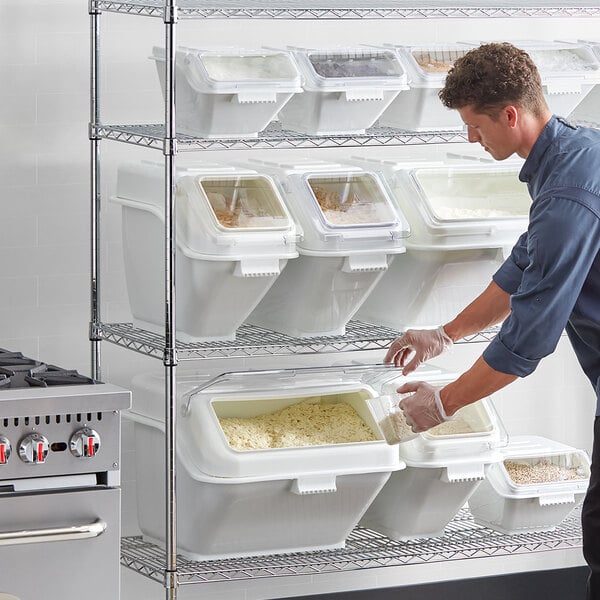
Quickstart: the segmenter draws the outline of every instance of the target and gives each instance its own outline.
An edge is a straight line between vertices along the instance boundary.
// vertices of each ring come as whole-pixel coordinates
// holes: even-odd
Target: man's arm
[[[453,415],[458,409],[488,396],[503,388],[518,379],[517,375],[508,374],[497,371],[488,365],[481,356],[468,371],[464,373],[456,380],[446,385],[440,392],[440,397],[447,416]]]
[[[493,280],[482,293],[458,315],[443,327],[447,335],[455,342],[467,336],[476,334],[504,320],[510,311],[510,295],[499,287]]]

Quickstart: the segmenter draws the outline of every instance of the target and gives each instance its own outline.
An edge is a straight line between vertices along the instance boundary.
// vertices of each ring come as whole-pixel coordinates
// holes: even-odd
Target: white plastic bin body
[[[274,282],[291,258],[295,258],[295,227],[272,181],[254,173],[226,167],[207,166],[203,172],[201,168],[178,171],[177,206],[176,286],[177,292],[177,338],[184,342],[234,339],[236,330],[242,324]],[[115,201],[122,205],[123,247],[128,294],[135,325],[148,330],[164,334],[164,210],[162,206],[162,169],[154,164],[124,165],[120,170]],[[225,204],[237,193],[236,210],[227,211]]]
[[[600,124],[600,85],[596,84],[576,108],[573,117],[576,122],[582,122],[594,125]],[[594,53],[596,58],[600,63],[600,41],[578,40],[578,42],[590,48]]]
[[[464,125],[457,111],[444,107],[438,96],[439,90],[443,87],[446,75],[455,60],[465,54],[471,48],[463,44],[445,44],[434,43],[411,46],[392,46],[408,73],[409,90],[397,96],[380,117],[378,124],[410,131],[423,131],[462,130]]]
[[[178,420],[177,484],[178,500],[178,552],[195,560],[336,548],[343,547],[346,538],[393,471],[405,467],[394,448],[385,443],[365,401],[376,393],[368,385],[344,381],[340,372],[328,377],[318,375],[296,378],[292,372],[291,377],[275,378],[269,383],[242,378],[235,387],[230,383],[195,393],[192,377],[184,378],[177,395],[179,411],[185,406],[191,393],[189,408]],[[217,415],[247,417],[279,409],[316,395],[330,402],[350,402],[374,433],[376,441],[241,451],[229,446],[218,423]],[[137,376],[133,383],[133,408],[128,417],[134,421],[136,441],[136,477],[139,525],[145,538],[164,544],[164,489],[164,420],[159,418],[163,380],[159,377]]]
[[[369,161],[370,166],[382,174],[392,192],[392,198],[411,224],[411,236],[405,241],[407,252],[393,262],[385,275],[357,312],[357,319],[400,329],[412,327],[434,327],[451,319],[485,289],[521,234],[526,232],[531,201],[526,186],[518,180],[518,165],[506,166],[492,164],[453,164],[415,167],[391,161],[382,161],[379,170]]]
[[[286,202],[303,235],[297,246],[300,257],[288,264],[280,279],[272,287],[249,317],[248,322],[296,337],[309,337],[344,334],[347,322],[353,317],[392,263],[395,255],[404,252],[403,238],[408,232],[406,222],[393,206],[380,178],[373,174],[354,167],[322,162],[309,161],[292,164],[252,161],[255,169],[273,174],[284,191]]]
[[[300,75],[289,53],[281,51],[233,49],[208,50],[180,47],[176,54],[176,101],[178,133],[205,138],[230,138],[255,137],[275,118],[281,109],[294,95],[302,92]],[[153,54],[162,90],[165,95],[165,48],[154,48]]]
[[[292,98],[281,110],[278,118],[284,128],[312,135],[360,134],[373,125],[384,110],[399,94],[408,89],[405,70],[391,50],[360,47],[317,50],[295,48],[293,52],[304,79],[303,93]]]
[[[490,399],[487,398],[458,410],[455,421],[451,421],[398,445],[400,457],[406,464],[406,468],[392,474],[361,520],[361,525],[375,530],[395,540],[408,540],[418,538],[440,536],[447,525],[482,482],[489,467],[502,459],[497,449],[506,444],[506,433]],[[394,390],[408,380],[424,380],[437,387],[442,387],[457,377],[443,371],[425,371],[422,367],[408,377],[387,381],[380,393],[389,395],[398,402],[401,398]]]
[[[476,522],[492,529],[511,534],[522,532],[543,531],[552,530],[578,506],[583,499],[588,485],[590,470],[590,462],[584,451],[538,436],[515,436],[507,446],[502,449],[503,461],[492,466],[488,472],[486,479],[468,501],[469,508]],[[546,462],[553,465],[577,470],[581,477],[577,479],[539,483],[517,483],[513,481],[504,465],[506,459],[531,465],[536,465]]]

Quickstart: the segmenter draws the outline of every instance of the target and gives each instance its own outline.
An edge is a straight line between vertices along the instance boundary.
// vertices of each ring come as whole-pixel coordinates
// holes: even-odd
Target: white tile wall
[[[0,5],[0,148],[0,208],[2,215],[0,289],[0,347],[14,348],[43,359],[89,372],[88,320],[89,232],[88,52],[89,44],[87,2],[80,0],[4,0]],[[319,22],[243,21],[182,22],[178,28],[179,43],[190,45],[232,45],[245,46],[322,45],[393,42],[448,41],[463,39],[515,39],[531,37],[529,21],[504,19],[468,20],[452,19],[451,28],[446,20],[410,21]],[[163,44],[164,34],[161,20],[108,14],[102,16],[102,118],[107,122],[141,122],[161,120],[163,108],[154,65],[148,58],[153,45]],[[589,447],[593,397],[574,360],[566,342],[561,342],[560,351],[532,376],[498,395],[503,417],[511,432],[539,432],[582,447]],[[102,310],[106,320],[129,320],[120,244],[119,210],[106,201],[114,189],[116,167],[122,159],[162,158],[159,153],[107,142],[102,144],[103,218]],[[104,344],[103,367],[106,378],[126,386],[134,373],[161,368],[160,362]],[[546,39],[569,38],[595,39],[599,22],[594,19],[537,19],[535,36]],[[135,474],[131,468],[131,427],[125,422],[123,452],[124,525],[135,530]],[[445,361],[460,370],[482,350],[476,345],[458,347]],[[372,149],[380,155],[427,155],[433,148]],[[233,586],[222,597],[247,598],[242,586]],[[223,161],[234,155],[215,153],[210,159]],[[344,156],[340,152],[324,150],[322,156]],[[338,355],[325,360],[346,360]]]

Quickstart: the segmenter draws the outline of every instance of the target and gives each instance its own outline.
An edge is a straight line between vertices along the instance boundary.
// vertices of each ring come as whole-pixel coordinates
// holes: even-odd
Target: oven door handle
[[[107,529],[107,523],[99,519],[92,523],[83,525],[42,529],[20,530],[16,531],[0,532],[0,547],[19,544],[62,541],[68,541],[79,540],[98,537]]]

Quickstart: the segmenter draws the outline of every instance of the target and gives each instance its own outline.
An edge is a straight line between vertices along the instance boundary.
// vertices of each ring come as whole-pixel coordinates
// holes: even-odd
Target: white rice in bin
[[[251,450],[373,441],[378,439],[352,406],[343,402],[325,402],[320,396],[309,398],[273,413],[244,418],[219,418],[220,425],[230,446],[237,450]]]

